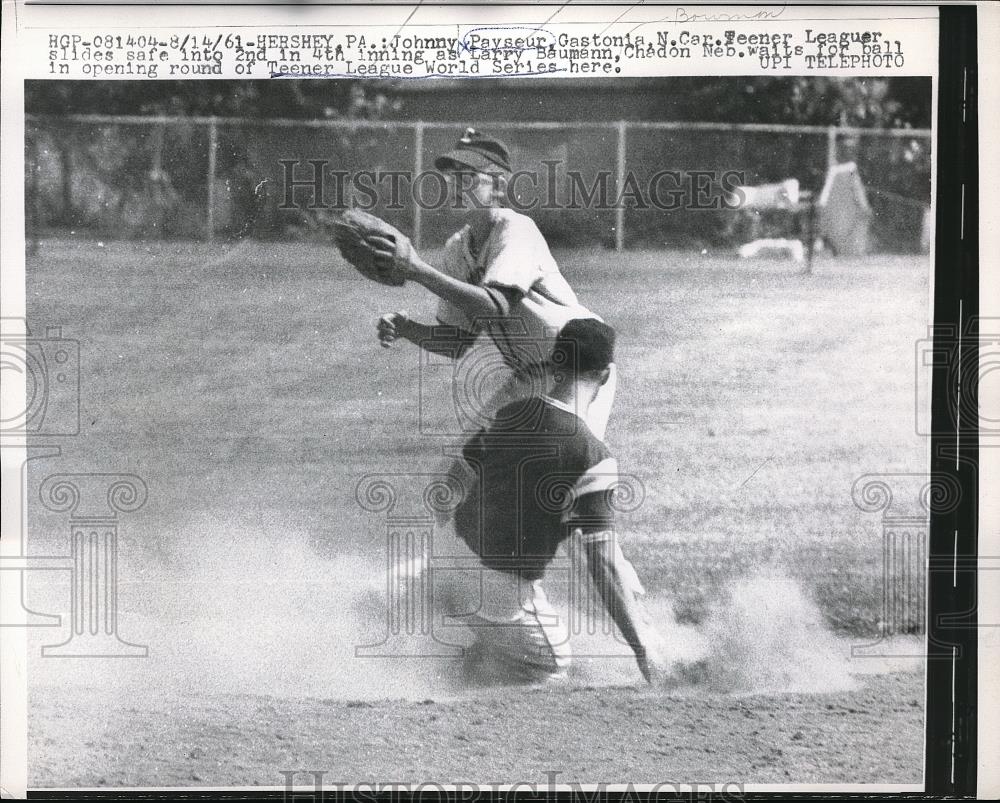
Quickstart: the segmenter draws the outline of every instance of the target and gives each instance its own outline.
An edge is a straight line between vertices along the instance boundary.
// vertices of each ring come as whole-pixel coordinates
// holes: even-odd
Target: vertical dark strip
[[[975,795],[976,789],[977,616],[975,608],[976,596],[978,425],[975,414],[978,349],[978,183],[976,82],[977,78],[976,9],[973,5],[940,7],[940,31],[936,158],[937,166],[934,327],[934,352],[943,356],[933,366],[931,466],[932,478],[957,482],[962,491],[957,501],[932,496],[928,588],[928,676],[926,718],[926,792],[935,795]],[[956,560],[960,571],[952,574]]]

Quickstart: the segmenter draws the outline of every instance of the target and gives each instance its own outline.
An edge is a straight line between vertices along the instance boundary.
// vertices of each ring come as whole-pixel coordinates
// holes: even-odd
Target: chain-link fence
[[[322,233],[323,209],[360,195],[379,213],[425,243],[440,242],[454,227],[454,212],[440,202],[442,187],[432,172],[434,156],[451,148],[463,124],[395,121],[306,121],[165,117],[30,116],[26,124],[26,196],[29,240],[64,230],[89,230],[109,238],[307,238]],[[871,240],[875,251],[916,252],[925,249],[931,191],[930,132],[806,126],[675,123],[500,123],[481,126],[509,144],[516,171],[530,171],[515,181],[512,191],[554,245],[604,245],[615,248],[733,246],[738,238],[725,194],[735,186],[797,180],[801,188],[817,196],[832,164],[856,161],[872,209]]]

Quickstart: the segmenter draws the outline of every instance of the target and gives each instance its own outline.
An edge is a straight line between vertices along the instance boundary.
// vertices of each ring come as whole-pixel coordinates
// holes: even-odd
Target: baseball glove
[[[415,253],[409,238],[394,227],[377,217],[359,209],[349,209],[342,213],[334,223],[333,228],[334,240],[342,256],[366,278],[390,286],[402,286],[406,281]]]

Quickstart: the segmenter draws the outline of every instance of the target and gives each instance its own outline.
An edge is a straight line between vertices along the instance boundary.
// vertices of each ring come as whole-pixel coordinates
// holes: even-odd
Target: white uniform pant
[[[531,584],[531,594],[522,603],[519,610],[507,617],[488,617],[476,614],[466,619],[475,637],[468,672],[472,678],[495,683],[532,683],[565,679],[572,655],[567,624],[564,616],[559,614],[549,603],[539,580]]]
[[[482,566],[477,555],[459,538],[443,534],[440,552],[468,567],[459,572],[431,570],[430,555],[415,557],[393,567],[390,574],[400,586],[399,598],[408,599],[407,589],[422,581],[431,581],[434,585],[432,597],[441,608],[432,613],[435,624],[445,617],[468,628],[472,645],[466,648],[466,674],[472,681],[490,683],[532,683],[565,678],[571,659],[567,611],[558,611],[550,604],[540,580],[528,581],[512,573],[496,571]]]

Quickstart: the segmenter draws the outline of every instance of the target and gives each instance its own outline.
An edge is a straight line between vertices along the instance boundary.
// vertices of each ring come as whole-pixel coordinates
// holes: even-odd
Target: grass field
[[[81,434],[64,440],[63,457],[32,464],[32,484],[55,471],[128,471],[149,484],[149,503],[121,525],[122,636],[164,649],[157,623],[194,623],[187,636],[203,658],[250,631],[224,619],[261,593],[257,582],[287,591],[290,607],[269,618],[256,612],[255,636],[281,653],[283,617],[311,618],[310,600],[323,600],[309,629],[320,642],[336,630],[337,592],[327,568],[346,557],[373,564],[384,559],[384,521],[360,508],[353,496],[358,477],[371,472],[432,472],[452,439],[420,433],[418,419],[438,426],[447,420],[449,376],[440,368],[422,373],[416,348],[380,349],[373,334],[377,316],[399,308],[431,321],[434,304],[421,288],[387,289],[362,282],[325,248],[285,244],[98,243],[67,239],[45,241],[27,264],[29,324],[36,333],[56,324],[81,344]],[[619,331],[620,386],[607,437],[623,471],[639,477],[647,493],[642,507],[620,521],[625,546],[650,592],[669,598],[681,623],[699,623],[739,579],[766,564],[793,578],[818,607],[829,628],[850,639],[869,640],[880,630],[883,586],[881,520],[852,504],[851,485],[861,474],[924,472],[928,444],[914,432],[914,343],[926,334],[929,298],[926,258],[882,256],[859,260],[820,259],[810,277],[788,262],[740,262],[726,255],[660,252],[562,251],[555,255],[581,298]],[[265,684],[302,675],[304,664],[259,656],[249,648],[230,658],[230,677],[258,694],[278,693]],[[34,505],[30,511],[32,552],[65,552],[65,520]],[[44,585],[32,593],[43,611],[63,599]],[[62,683],[70,676],[42,667],[45,682]]]
[[[623,469],[642,480],[646,502],[621,525],[651,588],[670,592],[682,617],[696,617],[727,579],[772,558],[806,581],[834,628],[871,636],[881,616],[881,523],[852,504],[851,485],[863,473],[924,471],[927,441],[914,433],[914,343],[926,333],[928,289],[924,259],[904,257],[820,261],[813,276],[798,275],[792,262],[755,263],[683,252],[561,252],[557,256],[581,297],[619,330],[621,381],[607,438]],[[374,320],[383,312],[403,308],[430,321],[434,306],[421,288],[395,291],[362,282],[320,247],[269,244],[220,246],[51,241],[28,266],[29,322],[37,328],[58,323],[81,344],[82,433],[64,448],[67,461],[95,470],[133,470],[151,485],[150,501],[140,523],[161,534],[135,545],[167,566],[191,542],[178,536],[190,521],[230,521],[235,534],[244,526],[281,538],[282,527],[305,534],[320,554],[370,554],[380,523],[353,500],[353,487],[364,472],[432,471],[442,447],[457,439],[419,433],[418,419],[440,432],[447,413],[449,381],[446,370],[421,368],[415,347],[384,351],[374,341]]]

